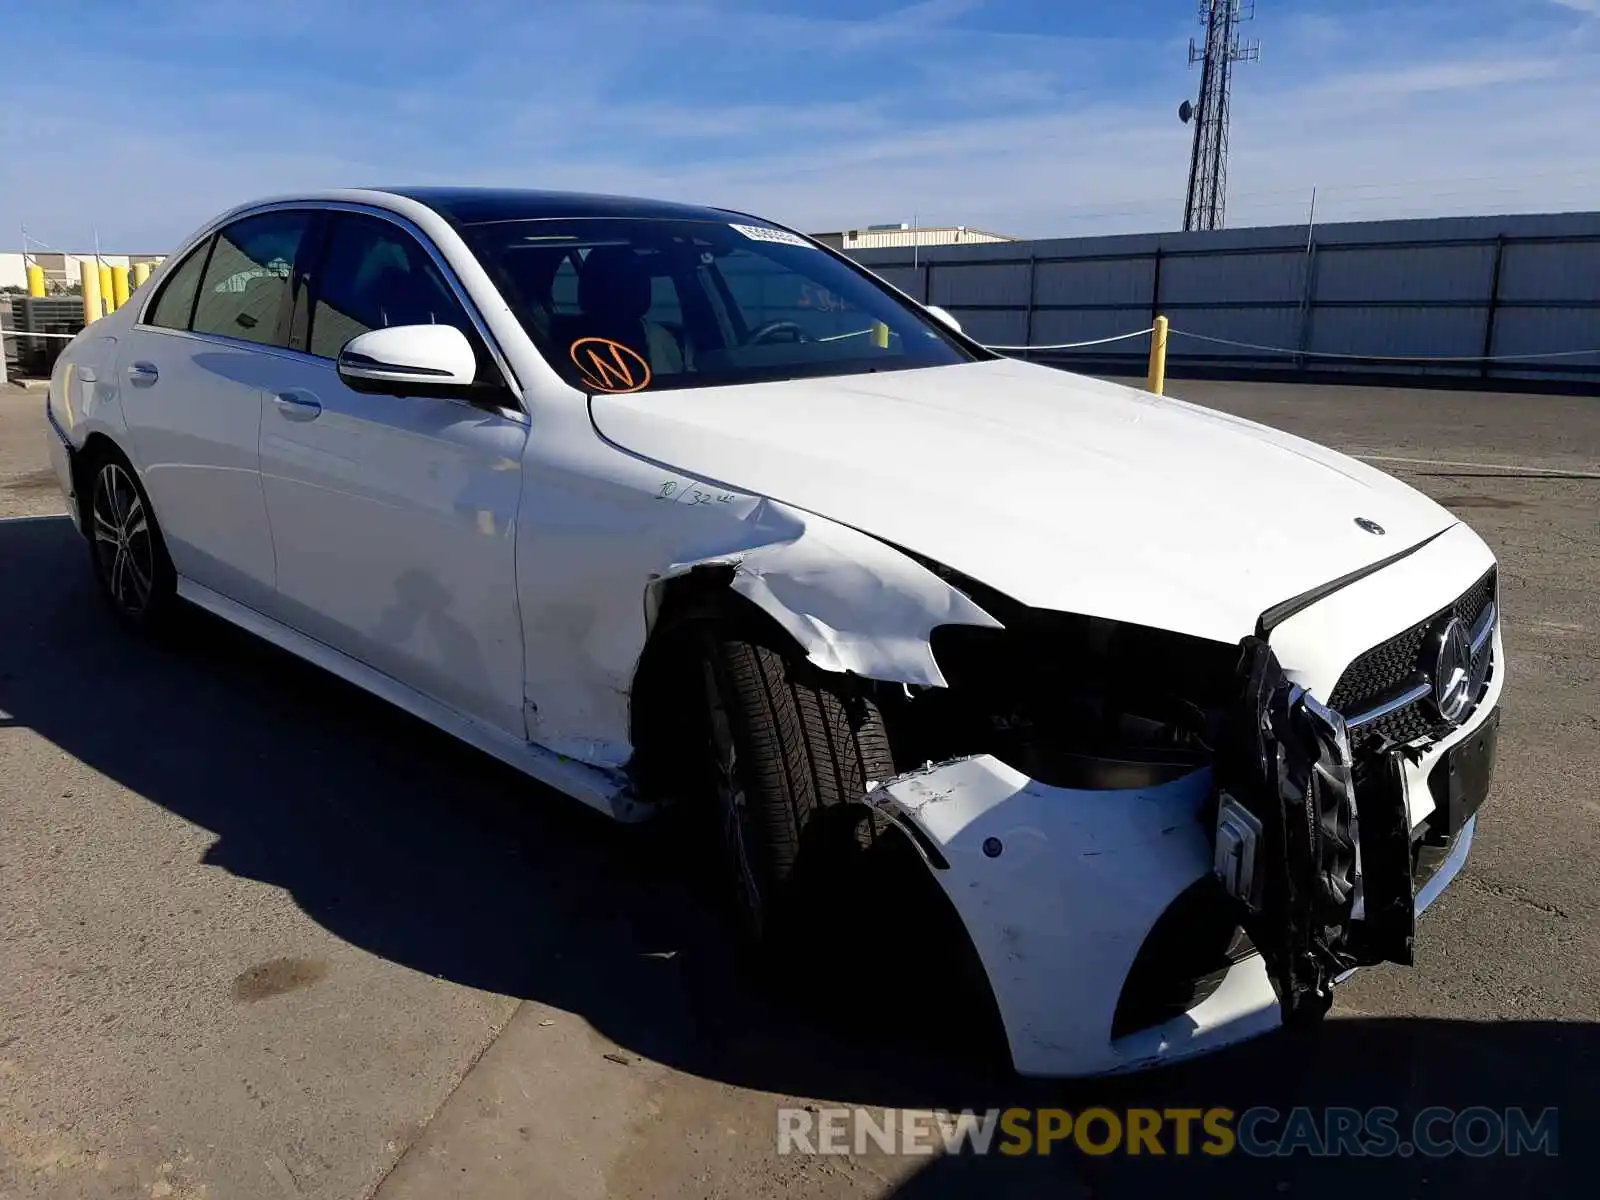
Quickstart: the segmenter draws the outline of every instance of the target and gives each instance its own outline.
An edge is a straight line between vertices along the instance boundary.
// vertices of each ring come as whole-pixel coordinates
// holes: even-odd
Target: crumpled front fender
[[[905,554],[861,532],[763,498],[720,546],[669,565],[655,588],[699,568],[723,566],[733,568],[732,589],[758,607],[790,635],[818,669],[886,682],[941,687],[946,683],[931,649],[930,634],[938,626],[956,624],[999,629],[1001,623],[961,592]]]

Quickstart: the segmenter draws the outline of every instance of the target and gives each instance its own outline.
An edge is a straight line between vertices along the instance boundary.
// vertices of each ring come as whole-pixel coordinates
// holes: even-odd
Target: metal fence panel
[[[1196,255],[1175,255],[1163,261],[1161,300],[1163,305],[1196,304],[1277,303],[1298,305],[1303,295],[1307,254],[1301,251],[1256,254]]]
[[[903,291],[914,298],[927,302],[926,298],[923,294],[923,273],[920,269],[909,266],[900,267],[890,266],[872,268],[875,273],[891,285]]]
[[[1362,249],[1328,248],[1319,252],[1315,280],[1315,298],[1318,303],[1341,302],[1411,302],[1485,300],[1491,283],[1495,250],[1492,245],[1448,246],[1377,247]]]
[[[1318,310],[1309,331],[1307,350],[1353,355],[1428,357],[1470,357],[1482,354],[1487,308],[1433,307],[1418,305],[1405,307],[1337,307]]]
[[[1035,346],[1103,337],[1144,328],[1157,310],[1172,318],[1174,361],[1256,368],[1354,369],[1402,374],[1423,371],[1505,377],[1600,377],[1594,356],[1490,362],[1488,356],[1547,355],[1556,351],[1600,349],[1600,212],[1355,223],[1317,227],[1280,227],[925,248],[920,252],[920,275],[932,274],[936,296],[982,341]],[[920,278],[910,268],[910,251],[884,250],[858,254],[859,260],[919,296]],[[1113,364],[1133,361],[1145,348],[1142,339],[1082,352]],[[1224,346],[1183,337],[1185,331],[1252,345]],[[1317,351],[1360,356],[1358,363],[1317,357]],[[1389,358],[1461,358],[1467,362],[1393,361]]]
[[[964,332],[981,342],[993,345],[1019,346],[1038,343],[1038,336],[1029,341],[1025,313],[1016,310],[994,309],[964,309],[956,306],[948,311],[961,323]]]
[[[1068,305],[1081,306],[1120,305],[1149,308],[1154,298],[1155,260],[1153,256],[1123,260],[1047,261],[1035,262],[1035,303],[1043,305]]]
[[[1592,308],[1567,308],[1552,306],[1501,309],[1497,317],[1493,354],[1563,354],[1563,358],[1543,360],[1540,365],[1552,372],[1600,372],[1600,353],[1567,357],[1563,352],[1575,350],[1600,350],[1599,314]]]
[[[1079,310],[1039,310],[1033,315],[1033,345],[1056,344],[1111,337],[1149,326],[1151,322],[1147,313],[1115,310]],[[1101,348],[1103,353],[1122,353],[1134,344],[1130,342]]]
[[[1175,327],[1203,336],[1270,347],[1281,347],[1290,352],[1298,347],[1300,314],[1295,308],[1229,308],[1219,307],[1184,311],[1181,322],[1174,321]],[[1244,358],[1282,365],[1293,365],[1292,353],[1275,354],[1238,346],[1230,346],[1200,341],[1179,335],[1169,338],[1169,355],[1212,360],[1235,358]]]
[[[1016,307],[1027,307],[1027,266],[1019,264],[986,265],[982,264],[942,264],[929,271],[930,303],[941,305],[1008,305]]]
[[[1600,303],[1600,240],[1586,243],[1539,243],[1505,246],[1499,293],[1501,301],[1546,301],[1561,300]]]

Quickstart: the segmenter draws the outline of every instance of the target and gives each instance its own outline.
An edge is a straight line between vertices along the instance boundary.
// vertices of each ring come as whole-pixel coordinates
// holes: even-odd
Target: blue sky
[[[256,196],[307,187],[392,182],[461,182],[630,192],[743,207],[813,230],[917,218],[1037,235],[1172,228],[1181,216],[1189,135],[1174,110],[1199,84],[1184,51],[1198,29],[1194,0],[657,0],[653,4],[616,0],[54,0],[0,5],[8,100],[0,116],[0,247],[19,242],[18,225],[54,246],[85,246],[96,228],[106,248],[164,250],[216,210]],[[1262,40],[1263,60],[1237,72],[1230,224],[1303,222],[1313,186],[1325,219],[1600,207],[1600,0],[1261,0],[1246,35]]]

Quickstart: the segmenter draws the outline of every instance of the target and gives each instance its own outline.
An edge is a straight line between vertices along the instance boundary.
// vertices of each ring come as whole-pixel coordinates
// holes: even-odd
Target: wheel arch
[[[97,429],[89,433],[81,446],[76,449],[71,457],[71,468],[74,491],[82,506],[88,504],[91,496],[95,468],[108,457],[120,458],[137,476],[137,469],[127,451],[105,432]],[[87,538],[88,532],[86,528],[81,530]]]
[[[739,527],[740,541],[724,550],[674,564],[653,575],[644,590],[645,636],[629,688],[629,731],[636,752],[655,705],[656,675],[665,668],[661,633],[691,615],[734,617],[776,645],[791,649],[825,674],[898,684],[942,687],[946,683],[932,652],[931,632],[941,625],[960,624],[995,628],[1002,624],[966,594],[908,553],[855,529],[764,499]]]

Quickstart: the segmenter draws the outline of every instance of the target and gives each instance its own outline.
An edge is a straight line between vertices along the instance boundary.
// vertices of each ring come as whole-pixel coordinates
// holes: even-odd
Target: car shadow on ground
[[[1181,1194],[1188,1200],[1265,1196],[1324,1197],[1552,1197],[1591,1194],[1600,1153],[1591,1132],[1600,1113],[1600,1023],[1335,1018],[1304,1034],[1279,1033],[1207,1058],[1146,1074],[1091,1081],[1024,1081],[988,1099],[990,1104],[1064,1108],[1079,1114],[1086,1108],[1230,1109],[1236,1130],[1250,1109],[1275,1109],[1254,1127],[1278,1154],[1209,1156],[1200,1151],[1199,1125],[1188,1156],[1177,1155],[1169,1125],[1162,1156],[1127,1154],[1124,1144],[1109,1154],[1089,1156],[1074,1149],[1009,1158],[998,1154],[937,1157],[893,1193],[897,1200],[1087,1195],[1118,1200]],[[1534,1140],[1523,1153],[1504,1153],[1505,1142],[1488,1145],[1491,1127],[1475,1117],[1464,1135],[1479,1150],[1424,1154],[1413,1147],[1451,1138],[1452,1117],[1476,1108],[1492,1110],[1503,1123],[1509,1109],[1521,1109],[1532,1127],[1552,1108],[1553,1142]],[[1381,1155],[1321,1154],[1319,1143],[1338,1145],[1332,1109],[1356,1110],[1362,1119],[1379,1107],[1394,1109],[1395,1146]],[[1296,1107],[1308,1108],[1312,1131],[1300,1147],[1283,1147],[1284,1122]],[[1105,1143],[1105,1127],[1095,1126],[1094,1145]]]
[[[1560,1194],[1549,1174],[1574,1164],[1594,1116],[1600,1025],[1336,1020],[1310,1038],[1275,1037],[1186,1067],[1129,1079],[1075,1084],[1018,1082],[992,1061],[970,998],[951,993],[917,905],[889,895],[818,919],[812,943],[834,970],[808,971],[812,986],[756,986],[734,956],[725,919],[680,861],[681,844],[658,832],[622,829],[352,687],[200,612],[187,613],[179,634],[153,643],[125,635],[94,596],[82,541],[64,518],[0,522],[0,710],[109,778],[217,836],[205,863],[283,889],[317,923],[356,946],[418,971],[488,991],[539,1000],[579,1015],[623,1048],[696,1075],[771,1092],[893,1107],[1148,1105],[1158,1107],[1338,1105],[1562,1107],[1563,1157],[1342,1162],[1210,1161],[1103,1159],[937,1159],[902,1188],[902,1197],[1070,1193],[1083,1176],[1097,1195],[1137,1195],[1165,1181],[1236,1196],[1260,1182],[1299,1194],[1363,1170],[1410,1181],[1411,1192],[1453,1189],[1474,1194]]]

